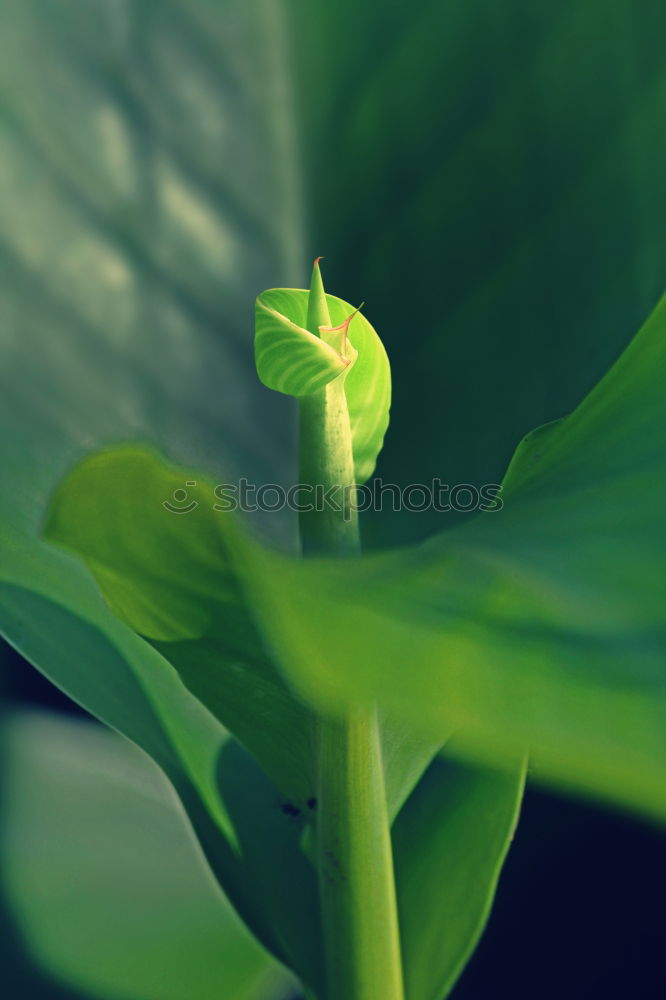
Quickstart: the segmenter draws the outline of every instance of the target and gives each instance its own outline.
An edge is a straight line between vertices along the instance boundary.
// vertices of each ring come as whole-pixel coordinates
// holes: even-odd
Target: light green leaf
[[[304,713],[275,676],[269,688],[261,672],[247,650],[262,643],[249,620],[246,633],[253,641],[238,648],[233,617],[247,615],[240,587],[247,582],[244,569],[270,557],[240,531],[228,512],[213,511],[213,488],[198,476],[189,500],[199,506],[183,515],[165,509],[160,499],[196,473],[169,466],[148,449],[130,446],[95,454],[76,467],[60,486],[49,511],[48,536],[82,554],[110,604],[136,629],[161,635],[157,646],[214,713],[224,718],[290,794],[287,810],[312,819],[314,749],[308,746],[303,722]],[[382,726],[390,815],[396,819],[396,859],[401,922],[406,929],[403,957],[411,1000],[435,1000],[453,983],[482,928],[516,814],[522,783],[522,767],[514,765],[511,774],[478,773],[450,763],[435,762],[420,779],[439,744],[409,735],[409,728],[389,721]],[[423,858],[441,874],[441,880],[427,879]],[[165,629],[163,608],[172,615]],[[265,840],[268,831],[262,824],[258,835]]]
[[[324,340],[310,332],[302,325],[292,319],[293,315],[302,311],[296,304],[301,307],[303,296],[307,305],[308,291],[292,289],[269,289],[257,298],[255,309],[255,360],[259,377],[268,388],[296,397],[306,396],[319,390],[346,371],[350,362]]]
[[[8,720],[4,746],[3,828],[0,843],[0,865],[12,910],[35,958],[58,979],[82,990],[86,996],[109,1000],[206,1000],[214,995],[234,1000],[278,1000],[286,986],[286,976],[243,928],[206,870],[171,788],[155,765],[135,747],[95,725],[40,715],[20,715]]]
[[[292,804],[306,813],[308,800],[315,794],[315,760],[310,710],[286,687],[257,628],[245,595],[244,562],[261,549],[240,528],[227,510],[218,510],[214,485],[195,472],[168,464],[150,448],[129,444],[94,454],[75,467],[60,485],[51,503],[45,529],[47,537],[83,557],[113,611],[130,627],[147,638],[179,672],[182,679],[212,713],[245,745]],[[401,726],[390,726],[385,735],[389,812],[394,816],[437,748],[433,741],[410,738]],[[187,503],[172,504],[175,492],[189,482]],[[71,669],[63,680],[72,684]]]
[[[263,623],[281,649],[284,669],[313,701],[330,707],[352,697],[377,697],[387,712],[434,736],[457,725],[471,752],[494,758],[521,745],[530,745],[540,774],[664,816],[663,784],[666,777],[666,677],[665,673],[666,521],[662,499],[666,480],[666,298],[611,371],[568,418],[528,436],[507,475],[504,511],[478,515],[473,521],[422,546],[364,559],[300,563],[285,559],[267,570],[262,562],[256,594],[267,603]]]
[[[356,483],[363,484],[368,480],[374,471],[378,455],[382,448],[389,421],[389,412],[391,401],[391,373],[388,358],[380,337],[362,313],[356,313],[349,326],[349,336],[358,354],[357,359],[345,377],[345,394],[349,411]],[[327,296],[332,325],[339,325],[355,308],[333,296]]]
[[[135,631],[149,639],[177,669],[185,682],[213,713],[244,744],[287,797],[296,799],[302,808],[314,790],[311,714],[287,689],[271,661],[248,609],[234,563],[247,543],[228,514],[218,510],[213,486],[195,472],[168,465],[148,447],[128,446],[95,454],[73,469],[54,496],[45,529],[45,536],[83,555],[113,612]],[[187,502],[174,501],[187,482]]]
[[[337,327],[353,314],[348,329],[349,365],[344,363],[337,351],[324,340],[314,336],[306,330],[309,291],[301,289],[270,289],[258,297],[256,311],[255,357],[260,378],[270,388],[296,396],[312,393],[342,373],[350,419],[356,483],[364,484],[372,474],[388,428],[391,397],[391,376],[389,362],[381,340],[368,320],[349,303],[332,295],[325,295],[332,327]],[[295,353],[300,347],[301,355]]]

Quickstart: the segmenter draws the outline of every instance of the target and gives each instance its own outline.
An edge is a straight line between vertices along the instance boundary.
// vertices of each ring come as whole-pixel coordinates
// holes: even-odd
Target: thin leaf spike
[[[319,262],[323,257],[317,257],[314,261],[308,300],[307,321],[307,330],[316,336],[320,336],[320,327],[330,326],[331,320]]]
[[[362,304],[341,323],[336,326],[325,325],[323,324],[319,327],[319,331],[322,338],[337,349],[343,358],[349,360],[347,356],[349,352],[348,331],[351,320],[357,315],[363,307],[364,303],[360,303]],[[357,354],[351,346],[351,351],[355,356]],[[339,334],[339,337],[331,337],[335,334]]]
[[[256,300],[255,359],[259,378],[268,387],[294,397],[309,396],[322,390],[340,375],[344,375],[344,389],[351,425],[355,481],[361,485],[372,475],[388,424],[391,398],[391,373],[386,352],[377,333],[357,307],[325,292],[318,258],[314,261],[310,289],[270,289],[260,294]]]

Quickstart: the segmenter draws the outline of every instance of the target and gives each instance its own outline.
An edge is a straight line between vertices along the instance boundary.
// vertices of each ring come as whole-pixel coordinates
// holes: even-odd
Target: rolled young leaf
[[[318,263],[315,262],[311,289],[270,289],[259,296],[256,303],[255,358],[259,378],[270,388],[297,397],[310,395],[321,390],[335,378],[343,377],[351,429],[355,477],[358,484],[364,484],[373,473],[388,425],[391,399],[391,374],[387,354],[377,333],[360,311],[342,299],[324,293]],[[322,296],[331,327],[318,326],[319,336],[308,330],[308,302],[314,293]],[[329,329],[344,327],[344,339],[335,345]]]
[[[309,395],[323,388],[327,383],[341,375],[351,363],[322,339],[295,322],[291,317],[299,313],[303,295],[307,299],[308,293],[302,290],[272,289],[262,293],[258,298],[255,307],[255,361],[260,379],[269,388],[296,397]]]

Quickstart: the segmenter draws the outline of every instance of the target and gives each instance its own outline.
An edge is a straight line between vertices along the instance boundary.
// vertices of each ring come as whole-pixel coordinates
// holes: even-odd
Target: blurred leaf
[[[298,846],[298,830],[276,839],[273,885],[248,877],[249,857],[259,871],[257,837],[246,823],[242,839],[230,816],[256,798],[264,826],[288,825],[279,808],[279,794],[255,769],[227,803],[215,775],[224,736],[221,728],[186,691],[162,657],[117,622],[75,562],[37,541],[48,493],[75,457],[107,440],[151,437],[212,467],[221,459],[232,475],[279,482],[289,475],[287,414],[257,382],[251,353],[252,301],[260,289],[276,281],[294,284],[303,257],[291,112],[286,102],[282,26],[271,4],[238,5],[222,28],[214,6],[204,2],[65,0],[57,8],[11,0],[0,10],[0,124],[4,153],[0,176],[0,259],[3,293],[0,412],[2,630],[24,655],[95,714],[142,745],[168,773],[183,800],[212,867],[236,906],[265,944],[308,974],[307,961],[316,969],[317,907]],[[285,890],[297,865],[303,924],[294,935]]]
[[[303,825],[284,812],[280,794],[252,758],[228,737],[222,728],[182,686],[163,658],[118,622],[105,631],[61,604],[14,585],[0,585],[3,630],[28,660],[48,665],[49,675],[101,719],[132,738],[152,755],[169,777],[184,806],[214,874],[246,923],[268,949],[308,982],[316,985],[321,970],[319,913],[315,872],[299,847]],[[63,601],[81,595],[62,593]],[[85,598],[85,592],[79,608],[88,610]],[[272,851],[265,851],[268,837]]]
[[[167,465],[148,448],[126,446],[97,453],[76,467],[60,486],[50,509],[46,529],[48,537],[83,554],[113,611],[131,627],[149,637],[208,709],[232,730],[276,782],[283,798],[246,758],[225,747],[216,764],[217,784],[206,801],[215,819],[222,806],[224,825],[217,832],[204,822],[197,828],[218,877],[253,930],[309,984],[317,986],[323,968],[315,872],[300,849],[301,832],[313,815],[315,757],[309,712],[286,688],[265,650],[246,605],[238,563],[254,545],[236,526],[230,514],[214,510],[213,487],[195,473]],[[107,720],[136,738],[129,709],[135,699],[134,686],[152,682],[150,658],[136,660],[135,676],[116,652],[105,657],[100,635],[93,633],[87,641],[82,621],[62,657],[50,650],[50,667],[57,682]],[[402,726],[390,725],[384,736],[389,811],[394,817],[438,748],[434,741],[411,737]],[[33,613],[51,642],[65,639],[61,616],[34,602],[20,614],[20,623],[5,618],[4,630],[14,638]],[[136,728],[139,740],[162,764],[163,758],[150,740],[150,714]],[[189,482],[188,510],[179,512],[169,501],[183,482]],[[126,691],[120,702],[120,715],[109,718],[109,696],[117,700],[119,682],[124,679]],[[44,642],[39,649],[23,646],[24,653],[42,661]],[[196,824],[201,805],[184,798]],[[181,739],[197,739],[185,725]],[[5,603],[11,606],[12,596],[5,587]],[[97,663],[97,671],[90,676],[89,662]]]
[[[203,1000],[219,994],[230,1000],[278,1000],[287,979],[240,924],[203,866],[174,795],[155,765],[131,745],[97,726],[38,715],[21,715],[9,721],[5,747],[7,776],[1,856],[4,879],[14,912],[36,958],[59,979],[103,1000],[182,1000],[182,996]]]
[[[664,73],[659,40],[660,0],[592,0],[583,7],[551,0],[537,6],[476,0],[462,7],[422,2],[355,8],[353,38],[343,10],[298,2],[288,9],[258,0],[221,6],[201,0],[127,2],[64,0],[55,12],[36,0],[9,0],[0,14],[4,197],[0,200],[5,306],[2,343],[2,516],[13,545],[8,579],[27,587],[77,588],[74,606],[87,589],[82,573],[34,540],[50,489],[77,455],[111,439],[147,437],[197,465],[274,482],[290,474],[287,406],[257,385],[251,357],[251,301],[264,286],[298,283],[308,253],[303,238],[304,202],[337,284],[354,302],[365,296],[397,366],[394,427],[381,467],[402,483],[445,472],[450,482],[486,480],[499,472],[514,440],[528,427],[569,407],[624,342],[626,331],[666,281]],[[426,532],[434,521],[426,516],[400,523],[401,535]],[[116,627],[98,603],[94,613],[105,629]],[[322,75],[320,53],[333,50],[337,57]],[[385,529],[369,525],[375,541]]]
[[[295,4],[294,33],[309,40],[291,50],[297,63],[305,168],[316,253],[327,253],[327,286],[352,302],[364,301],[387,349],[394,375],[391,426],[377,471],[390,483],[498,483],[525,430],[570,412],[609,367],[659,299],[666,284],[666,70],[661,33],[663,0],[538,0],[470,0],[464,3],[412,2],[314,4]],[[424,538],[460,519],[434,510],[396,515],[386,503],[383,511],[364,516],[364,541],[378,547]],[[321,71],[321,52],[335,52],[335,60]]]
[[[286,104],[280,23],[273,6],[257,0],[229,6],[234,15],[219,21],[219,9],[203,0],[129,0],[63,0],[56,10],[36,0],[10,1],[0,10],[0,129],[5,152],[0,177],[0,257],[4,302],[2,337],[2,510],[14,529],[33,536],[51,487],[75,457],[105,441],[143,437],[213,469],[220,463],[228,476],[246,475],[255,482],[289,479],[290,416],[279,399],[258,384],[251,354],[252,304],[257,293],[274,282],[293,283],[304,263],[290,109]],[[28,63],[44,67],[40,75],[28,70]]]
[[[2,969],[2,984],[6,995],[38,1000],[87,1000],[80,991],[55,980],[35,961],[9,902],[5,875],[0,860],[0,962]],[[6,808],[6,774],[7,744],[5,723],[9,713],[6,696],[8,665],[15,656],[6,643],[2,642],[0,646],[0,790],[0,820],[3,832],[7,828],[4,820]]]
[[[114,612],[130,627],[147,638],[179,672],[186,684],[212,713],[239,738],[295,807],[304,811],[315,790],[313,729],[309,710],[285,686],[254,623],[253,613],[245,598],[243,563],[257,545],[241,530],[229,512],[217,509],[213,485],[194,472],[169,465],[150,449],[134,445],[109,449],[90,456],[74,468],[60,485],[49,509],[45,530],[48,538],[82,556]],[[389,812],[394,816],[438,747],[431,741],[410,737],[401,726],[388,727],[385,739]],[[63,662],[58,673],[59,682],[74,693],[80,689],[75,670]],[[187,501],[174,506],[170,499],[183,483],[189,483]]]
[[[242,543],[232,518],[213,509],[216,502],[211,484],[200,480],[197,473],[165,465],[159,457],[146,448],[131,446],[100,452],[77,467],[60,488],[49,510],[46,536],[84,555],[113,612],[135,631],[149,639],[177,668],[186,684],[245,745],[286,795],[306,800],[313,792],[311,725],[310,713],[287,689],[267,655],[244,598],[233,563],[234,550]],[[188,497],[181,505],[172,501],[186,482]]]
[[[98,452],[77,466],[59,487],[48,514],[47,537],[82,554],[112,608],[133,628],[148,635],[213,712],[230,724],[292,797],[285,807],[299,824],[313,816],[314,755],[298,716],[304,712],[274,676],[267,688],[263,668],[259,674],[246,649],[236,650],[237,618],[249,614],[243,603],[244,568],[260,558],[258,547],[237,528],[229,512],[214,512],[211,486],[197,477],[186,512],[174,513],[160,502],[179,484],[198,475],[166,465],[149,449],[131,446]],[[453,984],[483,927],[507,844],[514,827],[522,788],[522,767],[513,763],[509,773],[478,772],[438,759],[420,779],[438,744],[407,736],[412,727],[384,725],[384,758],[390,814],[396,817],[395,853],[401,924],[404,928],[403,961],[410,1000],[436,1000]],[[264,849],[262,881],[275,879],[275,833],[270,835],[264,819],[248,810],[249,828]],[[238,761],[224,772],[242,788]],[[295,928],[312,919],[311,909],[294,916]],[[245,631],[260,650],[260,639],[251,633],[250,623]],[[439,744],[449,734],[439,728]],[[244,832],[233,813],[234,829]],[[291,912],[297,909],[290,891]],[[300,616],[287,606],[285,614]]]
[[[531,434],[521,445],[507,475],[504,511],[477,515],[475,520],[422,546],[361,560],[260,562],[248,580],[258,580],[257,595],[268,603],[263,625],[282,651],[282,664],[311,700],[329,708],[350,698],[376,697],[387,712],[433,737],[456,726],[473,751],[493,759],[521,745],[529,746],[543,774],[665,817],[663,789],[666,772],[666,691],[665,680],[666,518],[663,502],[666,480],[666,297],[610,372],[569,417]]]

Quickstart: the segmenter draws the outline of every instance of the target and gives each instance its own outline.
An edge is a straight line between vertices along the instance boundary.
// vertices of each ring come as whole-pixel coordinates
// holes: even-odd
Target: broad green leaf
[[[452,988],[476,944],[487,919],[499,873],[515,829],[524,781],[524,768],[515,762],[507,772],[471,767],[456,760],[455,738],[446,748],[446,756],[437,756],[412,794],[393,827],[393,842],[407,1000],[442,1000]]]
[[[337,286],[368,300],[398,370],[393,427],[382,469],[401,483],[443,474],[451,481],[484,481],[498,474],[521,430],[568,409],[605,366],[666,279],[662,207],[666,201],[666,143],[660,138],[665,96],[658,1],[592,0],[582,10],[552,0],[526,12],[523,3],[476,0],[463,6],[416,3],[389,11],[372,3],[354,13],[354,39],[345,34],[345,8],[251,0],[222,7],[203,0],[167,3],[63,0],[56,11],[37,0],[10,0],[0,12],[3,161],[2,233],[3,274],[1,495],[3,532],[27,538],[32,585],[54,558],[33,540],[50,491],[74,458],[110,439],[148,437],[191,463],[271,482],[289,475],[288,407],[256,385],[250,350],[252,300],[267,285],[297,283],[310,254],[302,233],[305,207]],[[400,535],[425,534],[440,517],[403,518]],[[34,74],[26,52],[50,67],[50,74]],[[323,74],[320,55],[333,49],[337,57]],[[366,536],[387,538],[386,527],[368,525]],[[400,93],[388,116],[384,94]]]
[[[49,512],[47,536],[83,555],[110,605],[134,628],[161,641],[154,642],[211,710],[229,724],[290,794],[287,811],[306,820],[313,817],[314,751],[299,733],[303,711],[274,676],[271,687],[247,653],[247,645],[238,649],[233,617],[245,614],[241,587],[247,585],[244,568],[269,558],[234,522],[229,512],[213,510],[213,488],[199,477],[188,499],[197,507],[179,515],[164,507],[161,498],[196,474],[167,465],[148,449],[128,446],[95,454],[76,467],[59,487]],[[409,728],[390,722],[384,725],[384,756],[391,817],[396,816],[396,860],[402,921],[407,937],[402,951],[411,1000],[436,1000],[456,979],[483,926],[520,799],[522,767],[514,765],[510,774],[479,773],[437,760],[421,778],[439,744],[409,736]],[[261,642],[249,619],[246,632],[259,649]],[[442,877],[427,878],[428,864]],[[258,831],[265,841],[267,829]],[[438,743],[446,739],[441,729]]]
[[[387,712],[434,736],[457,725],[471,752],[492,758],[528,744],[540,773],[664,817],[663,787],[666,776],[666,690],[665,679],[666,517],[662,500],[666,480],[666,298],[610,372],[569,417],[527,437],[507,474],[503,511],[484,515],[419,547],[361,560],[302,562],[281,559],[276,566],[260,565],[256,595],[266,602],[263,624],[281,650],[283,667],[311,699],[330,707],[352,697],[377,697]]]
[[[286,976],[242,927],[205,869],[171,789],[155,765],[127,742],[95,725],[36,715],[20,715],[8,721],[4,749],[6,753],[0,862],[12,909],[35,957],[56,978],[81,989],[87,997],[109,1000],[206,1000],[215,995],[234,1000],[279,1000],[286,987]]]
[[[268,656],[245,602],[233,561],[243,541],[233,519],[219,511],[212,484],[202,481],[197,473],[166,465],[154,452],[136,445],[97,453],[74,470],[54,497],[45,530],[46,536],[82,554],[115,614],[135,631],[149,639],[172,662],[187,685],[244,744],[288,797],[296,797],[302,805],[313,792],[311,722],[308,710],[289,693]],[[187,501],[177,503],[178,489],[187,493]]]
[[[169,777],[182,802],[214,874],[244,920],[268,949],[312,985],[317,985],[321,967],[318,903],[315,872],[300,848],[304,819],[298,820],[283,811],[284,800],[261,769],[182,686],[167,662],[112,617],[108,624],[98,608],[97,613],[103,625],[93,623],[96,602],[89,599],[86,587],[75,588],[76,566],[61,557],[57,580],[67,580],[78,601],[81,616],[59,603],[14,584],[1,584],[2,630],[28,660],[48,665],[47,675],[108,724],[126,734],[151,754]],[[40,621],[40,630],[29,629],[32,622]],[[266,852],[266,839],[271,842],[271,852]],[[43,588],[53,581],[43,579]]]
[[[52,487],[76,457],[107,440],[153,437],[172,450],[259,482],[289,480],[289,463],[280,452],[290,417],[256,381],[249,348],[254,296],[271,282],[294,283],[304,258],[290,112],[278,96],[284,84],[283,23],[270,3],[241,4],[223,29],[211,4],[64,0],[55,10],[35,0],[12,2],[0,10],[0,127],[4,148],[0,204],[3,312],[0,340],[0,580],[0,629],[46,675],[110,725],[126,733],[158,760],[177,788],[216,875],[244,918],[267,945],[311,979],[317,967],[317,906],[303,902],[296,914],[303,924],[295,931],[286,888],[293,882],[311,891],[298,843],[299,834],[279,810],[280,794],[256,768],[246,767],[248,787],[223,796],[216,773],[223,730],[187,691],[165,660],[114,618],[76,562],[37,540]],[[261,871],[257,826],[270,827],[283,824],[292,839],[275,840],[273,883],[246,875],[245,866]],[[242,791],[245,812],[256,807],[255,825],[245,820],[241,837],[231,817]],[[42,65],[44,75],[29,71],[27,63]]]
[[[191,691],[247,747],[292,805],[307,814],[307,801],[315,794],[313,727],[310,711],[285,685],[254,622],[252,610],[246,602],[243,563],[259,548],[217,500],[214,485],[196,472],[168,464],[152,450],[135,444],[95,453],[71,470],[53,497],[45,527],[47,537],[83,557],[113,611],[130,627],[147,638],[177,670]],[[402,726],[387,726],[385,741],[389,811],[394,816],[439,745],[409,736]],[[175,500],[183,483],[189,483],[187,502]]]
[[[364,301],[388,351],[393,371],[392,419],[378,471],[390,483],[498,483],[524,431],[569,413],[609,367],[655,305],[666,284],[666,70],[660,33],[662,0],[589,0],[585,2],[468,0],[464,3],[359,4],[343,0],[337,4],[298,4],[293,22],[296,62],[313,251],[326,254],[327,283],[353,302]],[[431,509],[420,514],[393,514],[390,503],[364,517],[365,546],[384,547],[428,537],[455,519]],[[321,71],[321,52],[335,52],[335,65]]]
[[[38,997],[42,1000],[82,1000],[80,992],[54,979],[35,960],[28,946],[9,901],[5,875],[0,862],[0,939],[2,943],[2,982],[5,995],[23,997]],[[0,783],[4,793],[7,784],[6,778],[7,740],[6,722],[9,712],[6,695],[11,681],[8,667],[15,658],[5,642],[0,645]],[[5,822],[6,796],[0,805],[0,820],[3,832],[7,828]]]
[[[2,218],[5,309],[2,337],[2,530],[23,536],[31,554],[22,583],[34,585],[54,559],[33,538],[49,492],[75,456],[110,439],[148,437],[195,464],[270,481],[288,474],[286,408],[256,385],[250,356],[251,302],[262,287],[297,282],[309,256],[301,225],[305,207],[337,286],[368,300],[399,372],[393,429],[382,467],[401,483],[437,474],[477,482],[495,475],[521,429],[565,411],[626,338],[626,330],[664,284],[664,230],[659,221],[666,194],[665,143],[661,141],[665,74],[657,39],[661,4],[593,0],[582,11],[552,1],[525,13],[524,4],[476,0],[462,7],[418,3],[389,11],[372,4],[354,13],[355,38],[345,35],[346,11],[313,4],[231,3],[225,9],[201,0],[118,4],[64,0],[56,12],[37,0],[11,1],[2,8],[3,176]],[[433,519],[412,517],[399,523],[402,535],[426,532]],[[50,75],[32,73],[28,52],[51,67]],[[334,48],[337,57],[323,75],[320,56]],[[385,92],[402,95],[386,115]]]
[[[295,283],[307,258],[303,242],[290,109],[282,103],[284,26],[277,8],[260,0],[231,4],[234,16],[221,21],[221,9],[205,0],[131,1],[120,6],[113,0],[63,0],[57,11],[39,0],[9,1],[0,11],[3,164],[0,208],[5,304],[0,350],[2,361],[3,491],[18,523],[30,529],[42,514],[46,492],[75,456],[104,441],[151,436],[175,453],[213,468],[219,461],[228,476],[246,475],[256,482],[289,480],[289,459],[279,447],[288,434],[289,412],[257,382],[251,357],[252,301],[270,283]],[[60,87],[47,85],[43,75],[30,72],[22,52],[47,62]]]
[[[301,289],[270,289],[258,297],[257,308],[255,354],[259,374],[263,382],[271,388],[296,396],[314,392],[342,373],[350,418],[356,482],[363,485],[372,475],[388,427],[391,396],[391,372],[386,352],[378,335],[367,319],[350,304],[332,295],[325,295],[332,326],[336,327],[354,313],[347,330],[351,349],[349,366],[344,365],[333,347],[309,333],[306,328],[309,291]],[[303,362],[295,357],[287,338],[302,341]]]

